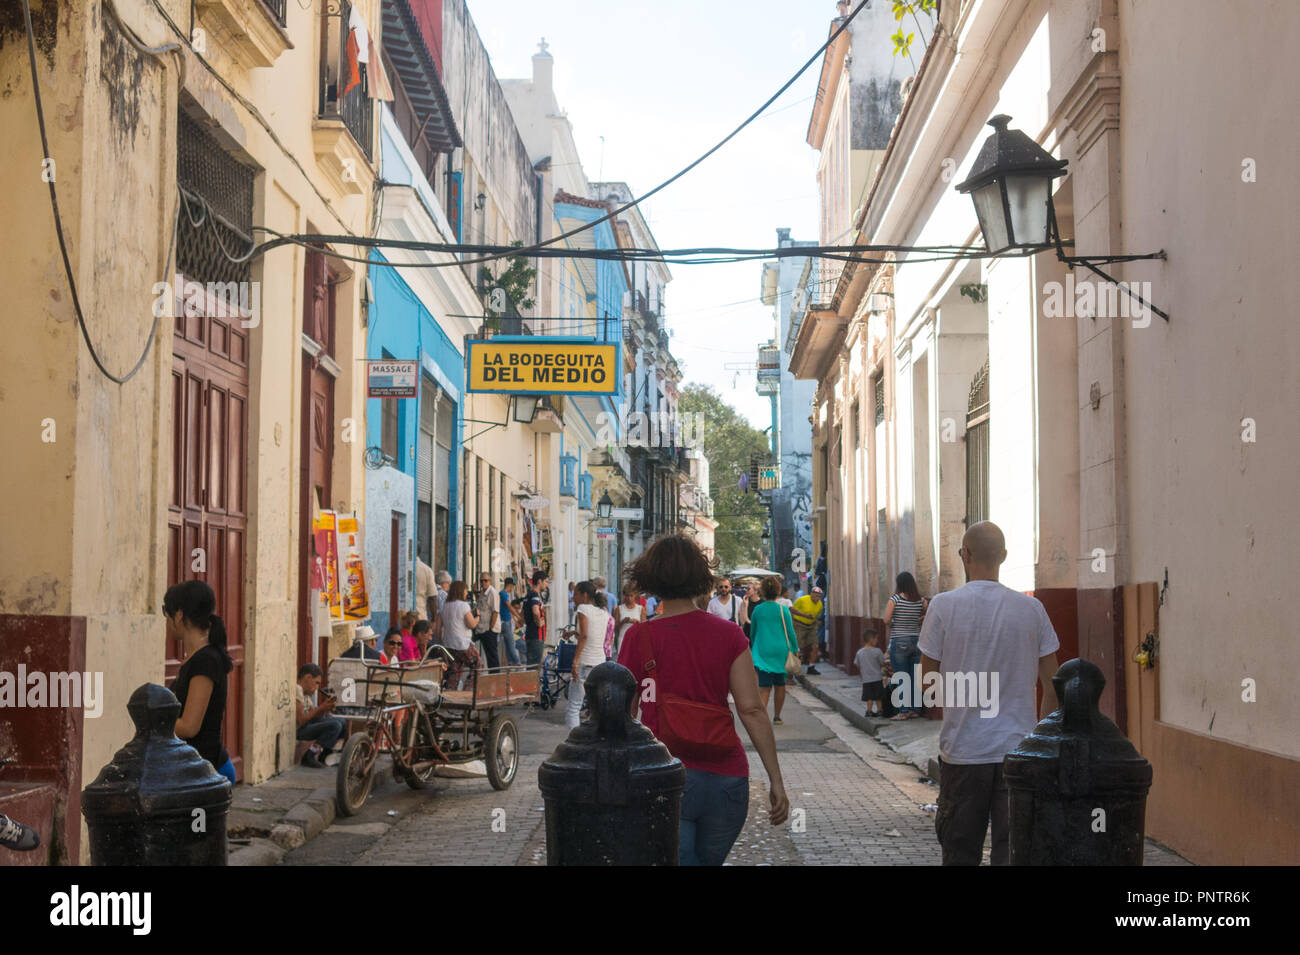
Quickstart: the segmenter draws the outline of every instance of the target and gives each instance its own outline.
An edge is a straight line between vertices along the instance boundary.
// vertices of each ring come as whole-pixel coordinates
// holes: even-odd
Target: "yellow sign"
[[[548,342],[543,339],[504,341],[493,339],[468,342],[468,392],[487,392],[541,394],[618,394],[621,377],[617,344]]]

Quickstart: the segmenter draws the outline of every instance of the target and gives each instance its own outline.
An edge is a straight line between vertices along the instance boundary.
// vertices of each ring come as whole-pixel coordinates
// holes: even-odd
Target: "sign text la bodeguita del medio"
[[[614,394],[618,392],[618,357],[616,345],[579,343],[506,343],[493,341],[471,342],[468,357],[468,391],[505,392]]]

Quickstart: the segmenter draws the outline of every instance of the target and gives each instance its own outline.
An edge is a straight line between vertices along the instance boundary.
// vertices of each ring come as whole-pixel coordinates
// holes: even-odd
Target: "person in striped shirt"
[[[906,674],[906,679],[902,681],[904,696],[897,715],[891,719],[898,721],[917,718],[921,715],[919,670],[921,653],[918,646],[921,628],[928,601],[920,595],[913,574],[905,571],[897,575],[895,593],[891,596],[883,619],[890,632],[888,655],[897,683],[899,674]]]

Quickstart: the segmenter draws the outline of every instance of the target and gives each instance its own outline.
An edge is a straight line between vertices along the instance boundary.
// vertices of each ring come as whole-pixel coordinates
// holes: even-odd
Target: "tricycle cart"
[[[341,815],[353,815],[361,809],[372,787],[377,759],[381,751],[391,754],[395,775],[414,789],[424,789],[441,768],[482,761],[490,784],[502,791],[513,783],[519,763],[518,725],[513,715],[501,711],[504,707],[537,701],[539,690],[539,668],[518,666],[466,671],[461,687],[443,689],[441,682],[451,658],[441,646],[434,649],[444,658],[409,666],[380,665],[360,660],[363,678],[345,676],[367,703],[365,728],[349,736],[338,765],[337,804]],[[355,719],[357,714],[347,711],[337,714]],[[336,662],[331,665],[331,684],[334,679]]]

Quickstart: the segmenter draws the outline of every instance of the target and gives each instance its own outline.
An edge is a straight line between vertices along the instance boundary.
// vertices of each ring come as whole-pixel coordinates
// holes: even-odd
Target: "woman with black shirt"
[[[183,708],[175,727],[175,735],[191,745],[234,785],[236,781],[234,766],[222,742],[222,722],[226,705],[228,674],[234,666],[226,649],[227,637],[223,622],[215,613],[216,599],[213,590],[203,581],[191,580],[172,586],[165,594],[163,605],[168,639],[180,639],[182,664],[171,688]]]

